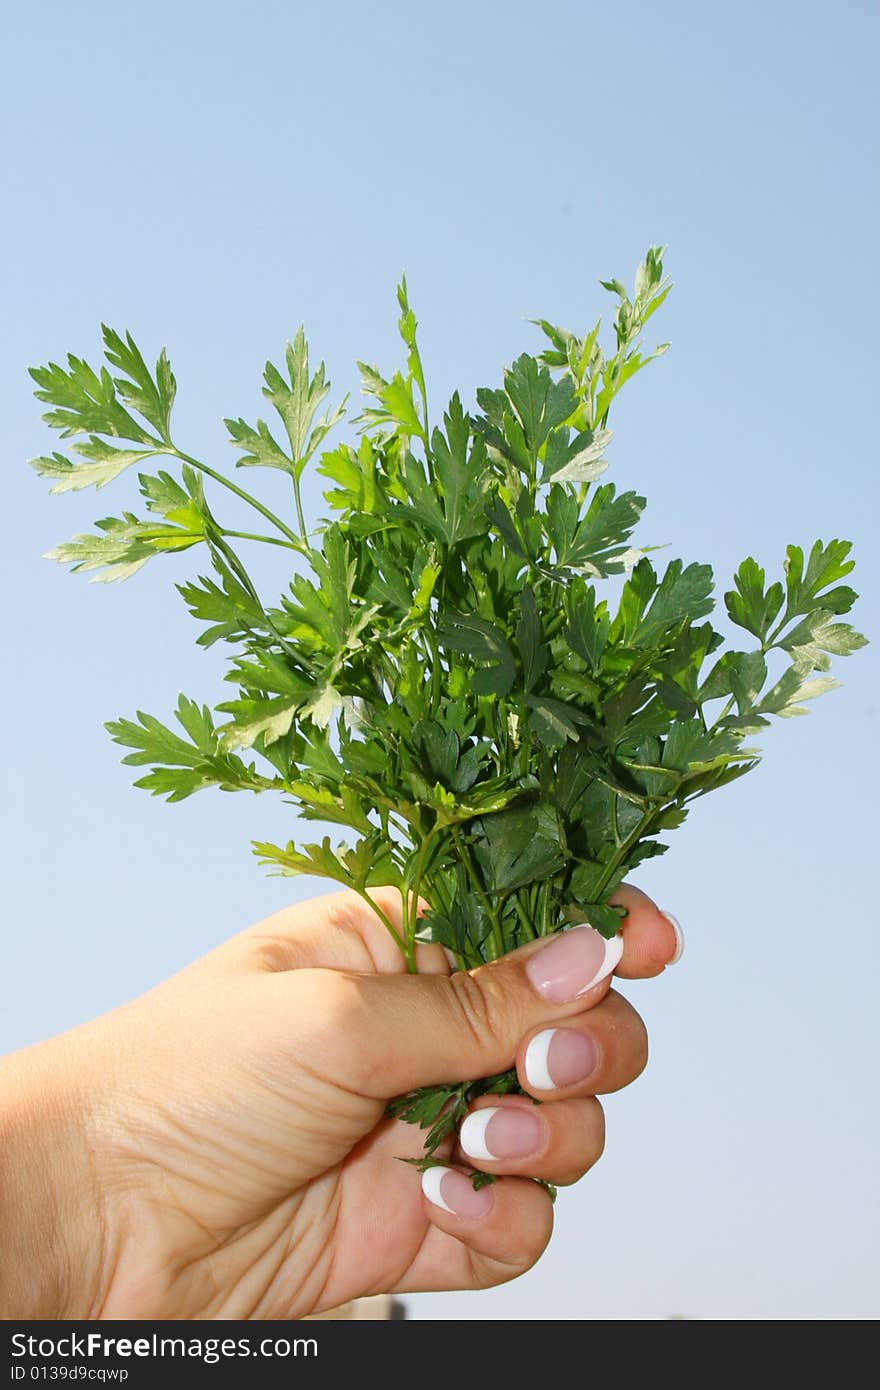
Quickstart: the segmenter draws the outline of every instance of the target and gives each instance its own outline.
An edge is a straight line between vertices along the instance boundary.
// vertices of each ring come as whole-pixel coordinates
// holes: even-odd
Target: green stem
[[[474,891],[483,905],[491,924],[494,953],[493,960],[505,955],[506,946],[500,921],[480,880],[466,845],[457,826],[450,826],[452,836]]]
[[[206,534],[206,540],[210,549],[219,551],[224,557],[228,565],[252,599],[262,616],[269,630],[287,653],[296,657],[295,650],[271,620],[250,577],[233,549],[225,544],[224,533],[212,526],[210,534]]]
[[[286,537],[294,549],[304,554],[309,554],[309,548],[306,542],[302,539],[269,509],[257,499],[219,472],[175,447],[171,446],[176,457],[208,476],[232,492],[259,512]]]
[[[721,721],[729,714],[735,703],[735,696],[731,695],[720,713],[713,724],[713,730],[718,727]]]
[[[549,911],[551,896],[555,887],[556,879],[542,885],[542,891],[540,900],[541,910],[539,916],[538,931],[538,935],[544,936],[550,933],[550,922]]]
[[[431,841],[438,827],[434,826],[422,840],[417,853],[413,875],[409,885],[410,893],[410,899],[406,920],[408,920],[407,941],[411,945],[414,953],[419,893],[424,873],[424,862]]]
[[[362,889],[356,888],[355,890],[359,895],[371,908],[381,920],[393,938],[407,962],[407,967],[411,972],[415,972],[415,964],[412,958],[413,952],[407,950],[407,945],[386,914],[370,896]]]
[[[603,893],[607,885],[631,848],[641,838],[658,812],[653,810],[645,813],[633,830],[620,845],[617,852],[608,863],[596,886],[596,901],[601,902]]]
[[[521,900],[518,894],[515,897],[515,906],[521,924],[528,939],[535,939],[538,934],[535,929],[533,924],[523,907]]]
[[[247,540],[297,550],[301,549],[289,541],[279,538],[265,536],[260,534],[222,528],[223,537]]]
[[[292,477],[293,482],[295,503],[299,528],[303,546],[305,547],[306,552],[308,552],[308,536],[302,504],[299,479],[294,473]]]
[[[425,638],[431,654],[430,703],[432,713],[438,713],[442,693],[442,670],[439,647],[432,630],[428,628],[425,632]]]

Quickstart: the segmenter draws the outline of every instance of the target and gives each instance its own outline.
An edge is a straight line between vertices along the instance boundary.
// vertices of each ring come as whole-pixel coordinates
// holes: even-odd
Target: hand
[[[236,937],[136,1001],[57,1039],[8,1058],[0,1070],[0,1201],[0,1316],[295,1319],[366,1293],[487,1287],[521,1274],[537,1260],[551,1236],[552,1203],[533,1177],[569,1184],[591,1167],[603,1148],[603,1114],[595,1095],[624,1087],[642,1071],[648,1051],[639,1015],[608,984],[619,951],[587,928],[535,943],[478,970],[452,973],[441,947],[419,947],[419,975],[405,975],[399,951],[368,905],[352,893],[335,893],[285,910]],[[461,1147],[440,1150],[454,1167],[420,1173],[398,1159],[421,1154],[424,1135],[412,1126],[383,1118],[388,1099],[419,1086],[488,1076],[513,1065],[525,1090],[544,1104],[513,1096],[480,1098],[464,1122]],[[657,974],[676,956],[678,936],[670,923],[639,890],[623,887],[614,899],[628,907],[617,974],[632,978]],[[373,896],[399,926],[397,892],[377,890]],[[467,1173],[477,1168],[500,1176],[496,1182],[475,1192]]]

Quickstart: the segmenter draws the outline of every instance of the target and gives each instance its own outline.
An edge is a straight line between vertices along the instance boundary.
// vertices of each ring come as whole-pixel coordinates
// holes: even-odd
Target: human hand
[[[487,1287],[524,1273],[545,1249],[552,1227],[551,1199],[532,1177],[565,1184],[578,1179],[601,1155],[604,1125],[597,1094],[618,1090],[639,1075],[648,1056],[644,1026],[633,1008],[609,987],[611,969],[628,978],[656,975],[676,956],[679,939],[671,924],[638,889],[623,887],[614,898],[628,908],[620,953],[587,927],[533,943],[491,965],[453,975],[441,947],[418,947],[419,975],[406,975],[398,949],[367,904],[353,893],[335,893],[286,909],[226,943],[142,997],[68,1034],[8,1058],[0,1069],[2,1176],[0,1315],[12,1316],[139,1318],[298,1318],[367,1293]],[[461,1140],[438,1151],[455,1168],[418,1172],[398,1159],[421,1155],[424,1135],[412,1126],[383,1118],[388,1099],[413,1088],[495,1074],[515,1063],[522,1086],[541,1106],[522,1096],[480,1097],[465,1121]],[[372,895],[397,924],[401,907],[397,892],[378,890]],[[477,1167],[499,1177],[477,1192],[466,1173]]]

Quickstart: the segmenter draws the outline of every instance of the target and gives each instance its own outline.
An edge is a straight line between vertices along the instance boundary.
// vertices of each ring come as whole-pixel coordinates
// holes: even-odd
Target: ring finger
[[[602,1154],[605,1136],[604,1115],[600,1103],[595,1098],[573,1099],[547,1105],[537,1105],[526,1097],[482,1097],[470,1111],[461,1128],[457,1161],[491,1173],[538,1178],[556,1184],[568,1184],[577,1180],[592,1167]]]

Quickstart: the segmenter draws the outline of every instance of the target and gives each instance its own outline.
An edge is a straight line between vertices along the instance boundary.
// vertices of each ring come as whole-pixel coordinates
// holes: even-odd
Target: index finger
[[[684,937],[677,919],[657,906],[649,896],[634,886],[623,883],[610,899],[610,903],[626,907],[627,915],[622,922],[623,954],[614,972],[618,977],[634,979],[654,977],[681,958],[684,948]]]

